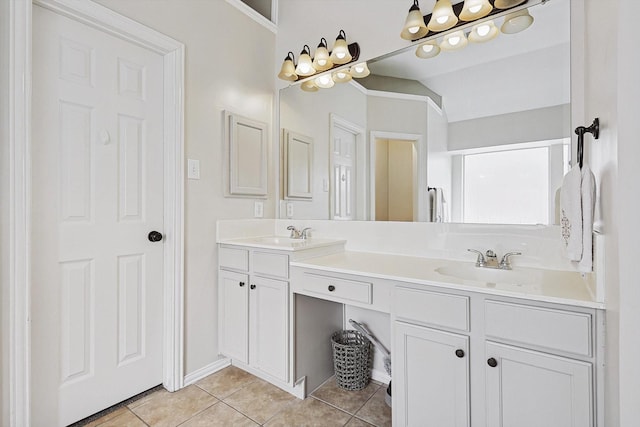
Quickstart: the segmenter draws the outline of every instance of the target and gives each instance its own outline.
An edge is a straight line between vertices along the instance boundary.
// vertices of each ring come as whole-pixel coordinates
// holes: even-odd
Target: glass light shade
[[[347,69],[341,69],[343,70],[334,71],[332,74],[332,79],[337,83],[344,83],[349,81],[353,79],[351,75]]]
[[[493,8],[488,0],[465,0],[464,3],[463,8],[459,16],[460,19],[464,21],[472,21],[487,16],[491,12]]]
[[[415,0],[413,5],[410,9],[408,15],[406,19],[405,24],[401,33],[401,38],[408,40],[413,40],[418,39],[425,36],[428,32],[427,26],[425,25],[424,18],[420,10],[418,5],[417,0]]]
[[[285,59],[283,63],[278,77],[283,80],[290,81],[296,81],[298,77],[295,71],[295,66],[293,62],[293,53],[290,52],[288,56]]]
[[[311,58],[309,54],[310,53],[309,48],[306,44],[301,52],[295,71],[300,76],[309,76],[315,74],[316,70],[313,67]]]
[[[341,30],[334,44],[330,57],[334,64],[346,64],[352,60],[352,56],[349,51],[347,42],[346,41],[346,36],[343,30]]]
[[[301,88],[303,91],[310,92],[317,92],[319,89],[316,85],[313,80],[310,80],[306,81],[301,84]]]
[[[326,39],[322,38],[320,43],[316,49],[312,65],[316,71],[324,71],[329,69],[333,67],[333,63],[330,58],[327,48]]]
[[[370,70],[369,70],[366,62],[362,62],[351,66],[350,71],[351,76],[355,78],[361,78],[366,77],[370,74]]]
[[[470,42],[479,43],[485,42],[493,39],[497,36],[499,32],[493,20],[474,25],[472,29],[468,36],[468,39]]]
[[[506,15],[503,23],[500,29],[502,33],[509,34],[514,34],[525,30],[534,22],[534,18],[529,14],[528,9],[522,9],[522,10]]]
[[[527,0],[495,0],[494,5],[497,9],[508,9],[524,3]]]
[[[428,29],[435,32],[439,32],[444,31],[453,27],[458,23],[458,19],[454,13],[450,0],[437,0],[432,13],[431,18],[427,26]]]
[[[417,57],[424,59],[432,58],[438,55],[441,50],[436,41],[432,40],[433,41],[426,42],[418,46],[415,53]]]
[[[463,31],[461,30],[444,36],[442,42],[440,43],[440,47],[442,50],[449,51],[459,50],[465,47],[468,43],[467,39]]]
[[[330,88],[334,86],[334,81],[332,78],[331,74],[327,73],[319,76],[314,79],[313,81],[316,86],[320,88]]]

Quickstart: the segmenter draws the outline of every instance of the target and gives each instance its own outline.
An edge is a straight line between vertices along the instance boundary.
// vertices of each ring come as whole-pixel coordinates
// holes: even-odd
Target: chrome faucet
[[[287,227],[287,230],[290,230],[290,238],[293,239],[301,239],[302,237],[302,232],[292,225],[291,225]]]
[[[497,257],[494,251],[490,249],[484,254],[480,251],[473,249],[468,249],[469,252],[477,253],[478,255],[476,262],[476,267],[491,268],[510,270],[512,269],[510,261],[510,257],[513,255],[521,255],[521,252],[509,252],[503,256],[500,262],[497,261]]]
[[[291,225],[287,227],[287,230],[290,230],[290,238],[293,239],[300,239],[305,240],[309,237],[308,232],[313,229],[309,227],[305,228],[301,231],[292,225]]]

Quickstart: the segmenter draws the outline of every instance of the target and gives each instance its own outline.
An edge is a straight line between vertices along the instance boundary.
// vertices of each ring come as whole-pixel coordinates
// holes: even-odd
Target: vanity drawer
[[[219,247],[219,264],[220,268],[225,268],[243,271],[249,271],[249,251],[245,249],[232,248],[224,247]]]
[[[495,301],[485,301],[485,333],[487,337],[495,339],[503,339],[511,342],[554,350],[585,356],[592,356],[591,328],[592,318],[591,314]]]
[[[467,332],[469,331],[469,297],[465,296],[440,293],[399,286],[395,287],[395,295],[394,302],[396,315],[396,319],[411,322],[418,322],[422,324],[444,327]]]
[[[310,294],[317,294],[346,302],[344,303],[355,302],[367,304],[372,304],[372,283],[345,279],[308,273],[304,273],[301,285],[302,290]]]
[[[279,278],[288,279],[289,275],[289,255],[258,251],[253,251],[252,267],[252,271],[257,274],[265,275]]]

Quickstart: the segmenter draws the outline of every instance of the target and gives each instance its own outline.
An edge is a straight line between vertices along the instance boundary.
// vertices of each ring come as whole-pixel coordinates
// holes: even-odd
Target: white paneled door
[[[67,425],[161,383],[163,379],[163,240],[153,241],[150,231],[163,232],[163,59],[161,55],[87,25],[35,5],[33,12],[33,104],[32,173],[33,178],[32,295],[32,425]]]
[[[335,219],[350,220],[355,218],[357,184],[356,179],[356,135],[352,132],[340,126],[334,125],[332,130],[333,134],[332,149],[332,168],[331,185],[333,192],[332,209],[331,218]]]

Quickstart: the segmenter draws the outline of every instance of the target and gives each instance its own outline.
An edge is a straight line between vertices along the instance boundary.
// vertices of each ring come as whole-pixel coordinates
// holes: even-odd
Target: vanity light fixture
[[[316,70],[314,69],[310,55],[310,49],[308,45],[304,45],[303,50],[301,51],[295,71],[300,76],[310,76],[316,73]]]
[[[346,64],[352,61],[352,56],[349,50],[346,40],[346,35],[344,31],[340,30],[339,34],[336,39],[330,57],[334,64],[340,64],[338,65]]]
[[[358,43],[347,44],[345,31],[341,29],[331,52],[328,51],[326,39],[322,38],[315,52],[315,56],[312,61],[311,52],[309,46],[305,44],[301,52],[296,66],[294,54],[290,51],[285,58],[278,76],[282,80],[293,82],[310,79],[312,82],[319,74],[342,66],[357,61],[360,55],[360,48]],[[317,91],[319,86],[308,84],[302,88],[308,91]]]
[[[439,46],[441,50],[450,51],[463,49],[468,43],[465,33],[461,30],[448,34],[444,36],[442,41]]]
[[[313,81],[317,87],[325,89],[333,87],[335,83],[334,80],[330,74],[326,73],[320,75],[313,80]],[[303,84],[303,85],[307,82],[304,82]]]
[[[436,56],[440,53],[441,49],[438,45],[436,40],[430,40],[432,41],[425,42],[419,45],[415,52],[417,57],[425,59],[432,58]]]
[[[362,62],[351,66],[350,70],[349,70],[352,77],[357,78],[362,78],[366,77],[370,74],[370,70],[369,70],[366,62]]]
[[[331,79],[337,83],[344,83],[349,81],[352,80],[352,76],[349,71],[348,69],[342,69],[340,70],[334,71],[332,74]]]
[[[315,84],[314,80],[307,80],[301,84],[301,88],[303,91],[310,92],[317,92],[319,89],[317,85]]]
[[[509,14],[505,17],[504,22],[501,27],[501,32],[508,34],[513,34],[518,33],[525,30],[533,23],[534,19],[529,13],[527,8],[522,10]]]
[[[414,0],[414,2],[410,9],[401,33],[401,38],[408,40],[414,40],[425,36],[428,32],[423,16],[419,8],[418,0]]]
[[[495,0],[494,5],[495,8],[500,9],[509,9],[519,5],[525,2],[527,0]]]
[[[469,41],[475,43],[480,43],[492,40],[498,35],[499,31],[495,24],[493,20],[483,22],[472,27],[472,31],[469,33],[468,38]]]
[[[289,52],[283,62],[280,73],[277,75],[280,79],[288,81],[295,81],[299,78],[295,71],[294,56],[293,52]]]
[[[325,71],[335,66],[330,58],[329,53],[327,47],[327,43],[325,38],[321,38],[320,45],[319,43],[315,52],[314,58],[312,63],[315,70],[320,71]]]
[[[473,21],[482,18],[486,16],[491,12],[493,8],[488,0],[465,0],[464,3],[463,8],[459,16],[459,19],[465,21]]]
[[[436,32],[441,32],[449,29],[455,26],[458,22],[458,18],[455,14],[450,0],[437,0],[432,12],[427,28],[431,31]]]

